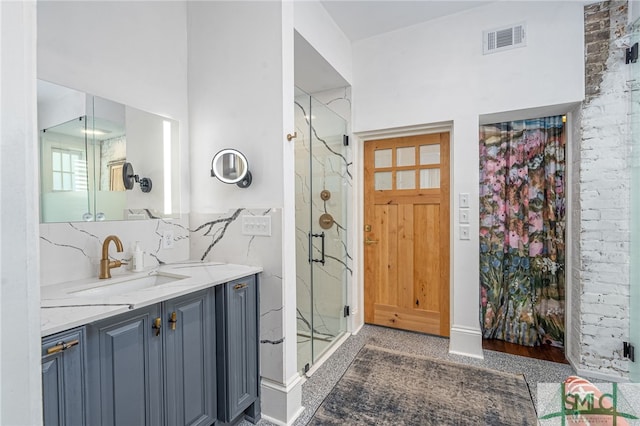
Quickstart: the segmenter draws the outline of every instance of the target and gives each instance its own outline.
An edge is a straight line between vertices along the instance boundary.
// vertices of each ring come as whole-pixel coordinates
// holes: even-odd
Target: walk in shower
[[[346,332],[346,287],[351,273],[350,258],[348,251],[347,228],[351,182],[346,121],[329,108],[301,90],[295,89],[295,121],[297,136],[295,140],[296,206],[296,259],[297,281],[297,332],[298,370],[306,371]]]

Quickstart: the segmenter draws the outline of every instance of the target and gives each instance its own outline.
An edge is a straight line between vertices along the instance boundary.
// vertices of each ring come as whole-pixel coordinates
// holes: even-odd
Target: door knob
[[[374,244],[379,242],[377,241],[379,240],[372,240],[368,238],[366,239],[365,239],[364,243],[368,245]]]

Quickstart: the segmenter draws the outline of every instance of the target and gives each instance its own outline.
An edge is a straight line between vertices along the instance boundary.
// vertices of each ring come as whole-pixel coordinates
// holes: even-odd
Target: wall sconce
[[[135,183],[139,183],[142,192],[147,193],[151,191],[152,187],[152,182],[150,178],[141,178],[134,173],[132,164],[126,161],[123,166],[123,183],[126,190],[131,190]]]
[[[252,182],[252,175],[249,170],[247,158],[240,152],[233,149],[223,149],[214,156],[211,163],[211,176],[215,177],[223,183],[234,184],[241,188],[246,188],[250,186]]]

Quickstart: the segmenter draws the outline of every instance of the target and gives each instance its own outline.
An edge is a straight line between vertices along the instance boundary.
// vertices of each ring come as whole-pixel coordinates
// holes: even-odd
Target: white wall
[[[186,4],[182,2],[151,2],[129,1],[107,2],[71,2],[43,1],[38,3],[38,78],[76,89],[146,111],[178,120],[180,124],[180,159],[174,163],[181,168],[181,209],[185,214],[189,208],[189,139],[188,128]]]
[[[631,23],[636,22],[639,18],[640,20],[640,0],[630,0],[629,3],[629,22]]]
[[[459,111],[486,114],[582,100],[584,88],[582,3],[568,2],[498,2],[461,13],[354,43],[354,93],[356,90],[354,126],[356,132],[379,128],[395,127],[418,123],[448,121]],[[525,21],[527,26],[527,47],[486,55],[482,55],[482,31]]]
[[[281,7],[278,2],[194,2],[189,4],[189,105],[190,111],[192,194],[191,211],[198,213],[222,213],[233,207],[282,207],[283,166],[282,151],[283,139],[282,118]],[[216,152],[224,148],[238,148],[247,157],[254,180],[248,189],[240,189],[234,185],[227,185],[210,176],[211,161]]]
[[[569,360],[579,374],[586,374],[606,380],[616,381],[628,378],[631,362],[623,356],[622,341],[629,341],[630,323],[630,298],[631,282],[630,267],[633,258],[629,243],[634,241],[630,226],[633,215],[631,201],[632,187],[633,144],[630,126],[631,93],[629,82],[634,68],[624,62],[625,49],[615,47],[619,29],[628,23],[628,13],[622,1],[585,6],[586,68],[593,69],[596,64],[604,64],[604,71],[599,75],[595,73],[587,79],[587,98],[580,111],[580,165],[578,181],[573,183],[579,188],[579,221],[573,229],[574,249],[571,255],[579,281],[573,284],[579,292],[579,306],[573,310],[574,329],[578,330],[579,338],[572,342]],[[597,37],[602,31],[606,37]]]
[[[304,38],[347,82],[352,82],[353,78],[353,70],[351,44],[348,39],[335,23],[319,1],[313,0],[301,1],[294,2],[294,24],[295,28]]]
[[[36,11],[34,2],[0,2],[0,209],[0,347],[0,425],[36,425],[42,423],[41,406],[41,388],[39,291],[38,270],[39,251],[38,240],[37,170],[33,165],[37,156],[36,88]]]
[[[456,221],[459,193],[464,192],[471,194],[471,228],[478,229],[478,125],[480,115],[582,101],[584,93],[583,7],[580,2],[498,2],[354,43],[353,128],[356,133],[367,134],[377,130],[453,121],[452,144],[452,224],[453,228],[452,285],[453,289],[451,351],[482,357],[479,323],[479,300],[473,296],[479,293],[478,265],[479,261],[477,232],[472,232],[471,241],[459,241]],[[482,52],[482,31],[525,21],[527,26],[527,46],[484,56]]]
[[[224,218],[227,211],[241,209],[243,215],[261,211],[280,223],[272,223],[273,231],[281,230],[281,235],[274,234],[266,245],[250,245],[250,255],[241,243],[247,239],[238,226],[231,226],[224,232],[225,239],[213,244],[210,236],[194,236],[190,244],[193,255],[212,245],[206,258],[213,260],[245,259],[263,266],[260,287],[261,320],[260,331],[261,346],[262,406],[263,417],[283,424],[292,421],[301,409],[301,381],[296,369],[295,265],[287,259],[295,259],[294,249],[293,174],[293,146],[285,139],[286,133],[293,133],[293,14],[291,3],[259,2],[191,2],[188,6],[188,29],[189,109],[190,118],[192,191],[191,216],[194,226]],[[252,186],[245,189],[225,184],[210,176],[211,158],[222,148],[237,148],[246,155],[253,178]]]

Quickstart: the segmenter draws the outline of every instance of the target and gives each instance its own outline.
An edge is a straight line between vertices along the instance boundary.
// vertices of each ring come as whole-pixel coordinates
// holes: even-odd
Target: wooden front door
[[[449,240],[450,234],[449,211],[449,132],[369,141],[365,143],[364,237],[365,269],[365,322],[373,324],[445,336],[449,336]]]

